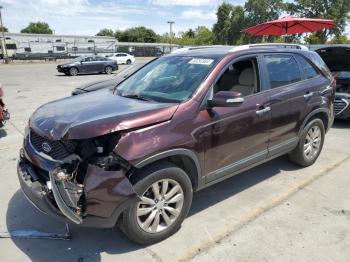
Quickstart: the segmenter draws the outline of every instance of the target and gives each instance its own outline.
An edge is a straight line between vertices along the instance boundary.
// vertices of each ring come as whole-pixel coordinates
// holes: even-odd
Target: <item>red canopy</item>
[[[300,18],[292,16],[287,16],[280,19],[263,23],[255,26],[250,27],[246,29],[242,30],[242,32],[248,33],[252,35],[258,36],[265,35],[281,35],[294,34],[317,31],[326,28],[330,28],[334,26],[335,22],[334,20],[322,19]]]

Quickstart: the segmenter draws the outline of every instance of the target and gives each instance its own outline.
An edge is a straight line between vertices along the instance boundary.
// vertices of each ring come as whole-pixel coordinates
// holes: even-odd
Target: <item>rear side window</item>
[[[315,69],[304,57],[297,55],[296,58],[298,61],[302,71],[306,79],[310,79],[315,77],[319,74]]]
[[[269,75],[270,83],[271,88],[275,88],[301,81],[301,75],[298,64],[292,55],[277,54],[275,55],[265,55],[265,61]]]

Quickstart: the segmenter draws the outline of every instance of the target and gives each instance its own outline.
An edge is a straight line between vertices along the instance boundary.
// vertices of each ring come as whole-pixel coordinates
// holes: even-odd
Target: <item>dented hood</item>
[[[32,116],[29,124],[31,128],[39,134],[52,140],[67,139],[83,139],[100,136],[108,133],[118,131],[150,125],[165,121],[170,120],[178,107],[178,104],[151,102],[122,97],[115,94],[110,90],[104,89],[99,91],[57,100],[44,105],[37,109]]]

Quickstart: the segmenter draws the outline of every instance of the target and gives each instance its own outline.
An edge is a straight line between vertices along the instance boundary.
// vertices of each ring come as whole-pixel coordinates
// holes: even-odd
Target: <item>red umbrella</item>
[[[295,34],[309,32],[314,32],[326,28],[330,28],[334,26],[335,20],[323,19],[300,18],[292,16],[287,16],[280,19],[263,23],[255,26],[250,27],[246,29],[242,30],[242,32],[248,33],[255,36],[268,35],[280,35]]]

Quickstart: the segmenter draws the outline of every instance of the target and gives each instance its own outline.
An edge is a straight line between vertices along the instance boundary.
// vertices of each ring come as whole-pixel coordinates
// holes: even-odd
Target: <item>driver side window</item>
[[[250,58],[247,58],[237,61],[229,66],[219,79],[214,87],[214,93],[221,91],[231,91],[241,93],[243,97],[257,93],[260,91],[260,83],[258,71],[258,66],[257,59],[254,57]]]

